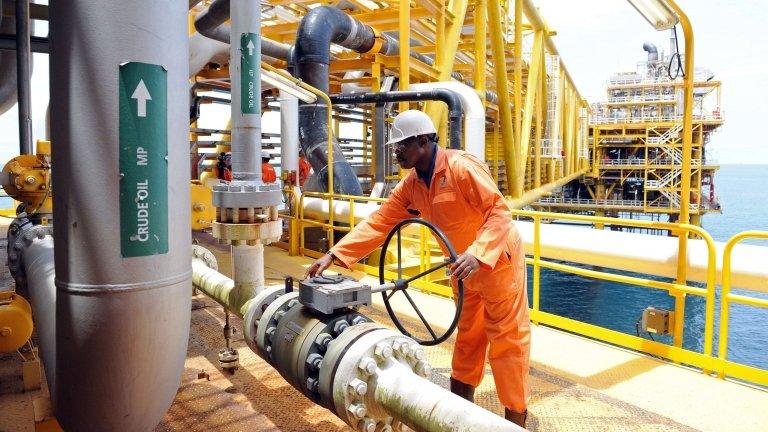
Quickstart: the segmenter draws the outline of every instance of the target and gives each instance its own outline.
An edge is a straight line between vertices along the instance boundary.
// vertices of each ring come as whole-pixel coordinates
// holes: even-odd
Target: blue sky
[[[695,41],[694,59],[696,66],[708,68],[715,72],[715,78],[722,81],[722,107],[725,123],[712,137],[714,157],[722,163],[735,163],[768,164],[768,137],[761,128],[768,118],[768,31],[765,26],[768,21],[768,2],[764,0],[717,1],[713,0],[678,0],[678,4],[685,11],[692,23]],[[668,32],[656,32],[626,0],[535,0],[544,18],[557,35],[553,37],[562,57],[582,94],[592,102],[604,98],[604,82],[612,72],[635,69],[635,63],[644,59],[643,42],[648,40],[667,52],[669,45]],[[678,34],[682,42],[682,32],[678,27]]]
[[[716,78],[723,82],[723,113],[726,123],[712,138],[714,157],[722,163],[755,163],[768,164],[768,137],[761,127],[768,119],[768,31],[764,30],[768,18],[768,0],[743,0],[728,2],[712,0],[679,0],[680,6],[687,12],[694,26],[695,38],[695,63],[715,71]],[[625,0],[534,0],[548,24],[558,34],[553,38],[580,92],[592,102],[603,98],[604,84],[610,73],[626,69],[633,70],[636,63],[646,57],[641,47],[644,41],[650,41],[666,51],[669,45],[668,32],[656,32]],[[33,134],[36,139],[44,137],[44,114],[48,98],[48,55],[36,54],[32,84]],[[0,117],[0,163],[6,161],[18,152],[17,112],[15,107]],[[39,23],[34,34],[43,35],[47,34],[47,23]]]

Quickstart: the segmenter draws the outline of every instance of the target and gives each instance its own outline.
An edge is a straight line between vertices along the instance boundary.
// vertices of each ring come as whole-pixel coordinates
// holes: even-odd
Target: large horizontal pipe
[[[204,11],[199,14],[195,21],[195,29],[201,34],[211,39],[228,44],[230,44],[231,27],[226,21],[230,19],[230,0],[216,0]],[[261,38],[261,53],[266,56],[286,60],[290,50],[290,46],[262,37]]]
[[[460,82],[454,81],[447,81],[445,82],[421,83],[410,84],[410,89],[417,91],[435,89],[445,89],[456,93],[459,97],[461,101],[464,113],[463,117],[465,124],[464,145],[464,149],[481,160],[485,160],[485,124],[486,118],[485,111],[485,107],[476,90],[469,86]]]
[[[461,99],[457,93],[451,90],[440,88],[436,88],[420,91],[399,91],[372,93],[354,94],[343,94],[331,96],[331,102],[335,104],[356,104],[369,103],[374,104],[392,102],[437,101],[445,102],[448,107],[449,143],[450,147],[456,149],[461,148],[463,108]]]
[[[540,230],[541,257],[619,270],[672,278],[676,278],[677,266],[678,239],[674,237],[593,229],[586,227],[552,224],[541,224]],[[744,244],[734,246],[731,275],[732,285],[739,288],[768,293],[768,269],[765,265],[768,260],[768,247]],[[688,267],[687,274],[690,281],[707,283],[708,254],[705,240],[689,239],[688,244]],[[328,221],[329,205],[326,199],[304,197],[304,218]],[[533,223],[519,220],[514,224],[521,235],[527,255],[533,255],[534,233]],[[354,222],[359,223],[378,209],[379,203],[360,201],[354,205]],[[348,223],[350,213],[348,201],[334,200],[333,206],[334,220],[339,223]],[[722,254],[725,242],[715,242],[717,260],[716,279],[719,284],[722,279]]]

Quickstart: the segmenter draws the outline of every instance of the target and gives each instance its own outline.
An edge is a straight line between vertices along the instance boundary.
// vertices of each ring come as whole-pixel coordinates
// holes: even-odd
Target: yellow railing
[[[720,377],[730,376],[737,377],[752,382],[768,385],[768,371],[728,361],[727,356],[730,314],[729,307],[731,303],[735,303],[764,308],[768,308],[768,300],[740,295],[731,294],[731,275],[732,251],[736,244],[746,239],[759,239],[768,240],[768,231],[745,231],[732,237],[727,241],[723,252],[722,271],[722,284],[718,354],[720,362],[717,372]]]
[[[718,357],[713,352],[717,252],[712,237],[700,227],[686,224],[516,210],[511,213],[518,218],[528,218],[534,222],[533,255],[526,258],[526,263],[532,266],[533,282],[532,306],[530,312],[532,321],[620,346],[702,369],[705,373],[714,372],[721,377],[730,377],[762,385],[768,385],[768,371],[726,360],[728,321],[727,306],[732,302],[768,308],[768,300],[759,299],[730,294],[730,253],[735,243],[745,238],[768,238],[768,232],[746,232],[733,237],[726,246],[723,264],[723,303],[721,308]],[[560,316],[540,310],[540,285],[542,268],[573,274],[585,277],[666,291],[673,295],[695,295],[705,298],[705,316],[703,342],[703,353],[639,337]],[[598,225],[614,225],[638,228],[665,230],[677,235],[698,237],[706,243],[708,256],[707,261],[706,284],[704,288],[678,282],[666,282],[648,278],[604,272],[545,260],[541,256],[541,220],[568,220]],[[346,202],[350,210],[342,222],[349,226],[336,226],[332,206],[327,207],[323,220],[306,219],[303,210],[305,197],[328,199],[331,194],[310,192],[304,192],[299,199],[297,219],[301,234],[295,241],[300,241],[300,251],[306,255],[319,256],[318,252],[304,248],[303,228],[307,226],[317,226],[329,231],[329,248],[333,243],[333,231],[349,231],[355,224],[354,202],[382,202],[386,200],[356,196],[333,195],[334,203]],[[414,237],[410,241],[419,241],[420,269],[427,269],[430,249],[437,244],[422,231],[419,237]],[[414,286],[424,291],[448,297],[452,295],[451,288],[443,284],[427,281],[417,281]],[[378,277],[378,267],[359,264],[356,269]],[[399,276],[394,272],[385,271],[385,278],[394,279]],[[682,335],[683,325],[676,325],[674,330]],[[679,319],[683,314],[676,310],[673,319]],[[684,303],[676,302],[676,307],[684,307]],[[686,260],[682,254],[678,259]],[[688,268],[686,264],[677,268]]]

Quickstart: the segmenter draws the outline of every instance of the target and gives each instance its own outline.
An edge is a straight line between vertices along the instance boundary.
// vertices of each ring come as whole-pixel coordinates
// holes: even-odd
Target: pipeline
[[[205,10],[198,15],[195,20],[195,29],[202,35],[206,37],[230,45],[231,25],[225,22],[230,19],[230,0],[216,0]],[[288,58],[290,46],[262,37],[261,38],[261,53],[266,56],[284,60]]]
[[[479,431],[519,432],[525,430],[427,380],[432,371],[423,349],[415,341],[377,323],[351,309],[328,315],[317,314],[303,307],[298,298],[299,292],[285,293],[284,287],[268,287],[234,313],[243,316],[243,331],[247,345],[277,370],[294,387],[314,402],[328,409],[353,428],[367,432],[404,430],[404,425],[422,432]],[[210,253],[199,247],[199,254],[193,267],[193,279],[195,287],[221,304],[227,304],[220,296],[233,282],[207,265]]]
[[[64,185],[54,193],[56,300],[55,392],[52,396],[57,419],[65,431],[144,431],[154,429],[176,396],[185,358],[189,331],[191,301],[189,169],[189,147],[176,144],[188,142],[188,61],[187,2],[102,0],[73,0],[50,3],[50,36],[55,45],[50,58],[52,135],[53,185]],[[137,172],[151,176],[148,192],[155,218],[148,225],[158,240],[152,250],[140,249],[120,209],[136,209],[140,177],[121,167],[120,161],[137,157],[138,142],[131,153],[130,137],[141,124],[160,132],[142,141],[142,149],[150,151],[147,165]],[[131,98],[142,78],[152,98],[146,100],[144,115],[151,125],[143,122],[138,101]],[[115,17],[120,17],[121,25],[115,27]]]
[[[397,91],[381,93],[345,94],[335,95],[331,96],[332,103],[349,105],[366,103],[370,103],[374,104],[392,102],[405,102],[434,100],[445,102],[448,108],[449,144],[451,148],[457,149],[461,148],[462,126],[463,107],[459,95],[451,90],[438,88],[422,91]]]
[[[16,76],[18,104],[19,148],[19,154],[33,154],[32,143],[31,97],[31,44],[30,40],[31,30],[31,24],[29,14],[29,0],[17,0],[15,13],[16,35]]]
[[[418,91],[436,89],[443,89],[454,92],[459,96],[464,113],[465,128],[464,145],[465,150],[474,155],[481,160],[485,160],[485,108],[482,101],[475,90],[470,86],[454,81],[448,81],[446,82],[422,83],[411,84],[411,89]]]
[[[50,393],[55,395],[56,387],[55,373],[56,367],[56,294],[52,226],[34,225],[26,218],[20,218],[15,220],[9,225],[7,247],[8,263],[9,269],[16,283],[17,290],[31,300],[33,314],[43,365]]]

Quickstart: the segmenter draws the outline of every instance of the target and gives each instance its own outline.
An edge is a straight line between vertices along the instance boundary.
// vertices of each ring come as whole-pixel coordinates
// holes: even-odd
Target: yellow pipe
[[[498,0],[487,0],[488,21],[490,25],[489,30],[494,61],[494,69],[497,93],[499,98],[499,113],[502,136],[502,145],[506,170],[507,192],[514,198],[519,198],[522,193],[522,185],[517,185],[521,180],[518,174],[518,162],[521,157],[515,144],[513,121],[509,97],[508,79],[506,71],[505,45],[503,37],[505,29],[501,25],[500,5]]]
[[[508,200],[508,203],[512,209],[517,209],[522,208],[538,200],[555,189],[562,186],[584,174],[586,170],[581,170],[562,178],[533,190],[525,192],[520,198]]]
[[[720,329],[718,351],[718,358],[724,361],[727,357],[727,351],[729,332],[729,306],[731,301],[758,307],[768,307],[768,301],[754,298],[750,298],[743,296],[738,296],[730,294],[731,288],[731,277],[732,251],[736,244],[747,238],[768,239],[768,232],[762,231],[746,231],[735,235],[727,241],[723,251],[722,272],[722,286],[720,316]],[[718,375],[722,378],[724,375],[724,371],[720,370]]]

